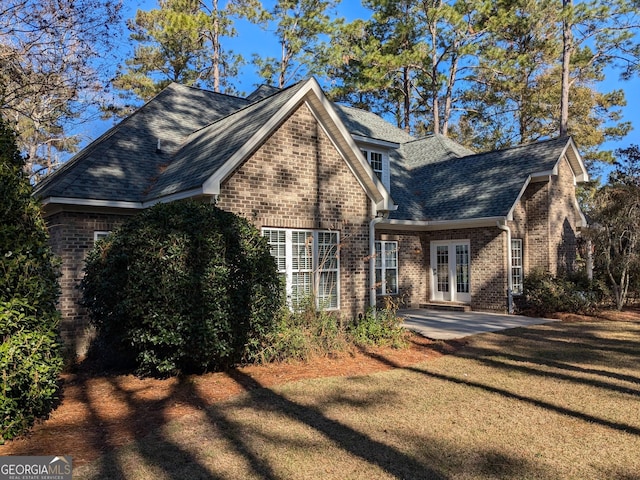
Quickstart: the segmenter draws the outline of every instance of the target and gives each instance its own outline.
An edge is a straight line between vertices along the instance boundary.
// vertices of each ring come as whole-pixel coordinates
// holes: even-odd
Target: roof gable
[[[170,85],[142,107],[93,142],[37,186],[36,195],[42,198],[53,197],[75,199],[129,202],[141,202],[150,183],[159,173],[186,136],[193,131],[246,105],[246,100],[199,89],[187,87],[175,83]],[[158,140],[161,148],[157,152]]]
[[[450,145],[440,145],[439,155],[434,155],[429,152],[439,149],[434,144],[437,139],[425,139],[423,144],[417,141],[402,146],[402,156],[392,178],[392,190],[399,204],[398,210],[392,214],[392,218],[402,220],[435,221],[454,221],[498,217],[507,218],[529,182],[537,176],[552,174],[572,143],[569,138],[565,137],[547,141],[479,154],[465,154],[464,150],[456,150]]]

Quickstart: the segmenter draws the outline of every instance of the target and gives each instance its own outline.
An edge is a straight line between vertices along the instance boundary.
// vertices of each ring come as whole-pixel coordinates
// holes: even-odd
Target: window
[[[375,241],[376,256],[375,260],[377,295],[390,295],[398,293],[398,243],[395,241]]]
[[[518,295],[523,293],[523,256],[522,239],[511,239],[511,247],[512,265],[511,270],[513,295],[514,294]]]
[[[111,232],[109,231],[94,231],[94,243],[98,241],[99,240],[106,238]]]
[[[469,271],[469,244],[460,244],[455,246],[456,250],[456,293],[469,293],[470,278]]]
[[[302,306],[303,302],[311,297],[315,298],[316,306],[330,310],[339,308],[339,232],[327,231],[299,230],[287,229],[263,229],[263,235],[267,240],[271,248],[271,254],[276,260],[279,273],[285,278],[287,298],[291,307],[296,309]]]
[[[383,171],[383,157],[382,153],[378,152],[370,151],[366,150],[362,150],[363,155],[372,168],[377,177],[382,181]]]
[[[379,152],[370,151],[366,150],[362,150],[363,155],[372,168],[378,179],[383,180],[383,154]]]

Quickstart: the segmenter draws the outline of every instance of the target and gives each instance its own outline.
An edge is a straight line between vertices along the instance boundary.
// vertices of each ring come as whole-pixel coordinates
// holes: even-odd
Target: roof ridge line
[[[207,88],[203,88],[191,85],[185,85],[178,82],[172,81],[166,88],[175,85],[189,89],[200,91],[213,94],[242,100],[246,100],[246,98],[239,95],[234,95],[226,93],[221,92],[217,92],[213,90]]]
[[[300,84],[309,81],[308,80],[302,80],[282,89],[272,94],[265,97],[261,98],[242,107],[205,125],[189,133],[185,138],[179,147],[174,154],[175,155],[189,139],[194,134],[212,126],[217,123],[241,112],[245,110],[253,107],[260,103],[284,92]],[[236,97],[241,99],[243,97]]]

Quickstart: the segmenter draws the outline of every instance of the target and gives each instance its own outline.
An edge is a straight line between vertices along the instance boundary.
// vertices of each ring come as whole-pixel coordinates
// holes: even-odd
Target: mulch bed
[[[143,379],[130,375],[99,375],[79,369],[76,373],[63,374],[63,397],[60,406],[44,421],[38,422],[27,436],[10,441],[0,447],[0,455],[72,455],[74,464],[78,466],[89,462],[108,451],[143,437],[173,419],[194,413],[201,409],[239,394],[250,388],[266,388],[303,379],[339,376],[359,376],[390,369],[408,366],[454,352],[467,342],[463,341],[435,342],[413,334],[407,349],[370,348],[329,358],[323,357],[308,362],[280,363],[242,367],[236,371],[189,376],[166,379]],[[238,379],[251,377],[251,385]],[[203,406],[201,398],[206,398],[209,402]],[[195,390],[198,400],[193,399]]]

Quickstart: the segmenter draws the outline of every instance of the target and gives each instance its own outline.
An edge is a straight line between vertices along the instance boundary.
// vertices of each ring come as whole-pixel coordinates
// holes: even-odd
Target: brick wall
[[[558,176],[551,179],[549,187],[550,195],[553,200],[550,205],[549,217],[550,233],[550,243],[549,252],[551,269],[552,273],[557,274],[574,271],[576,267],[578,240],[577,226],[580,216],[576,206],[575,191],[571,169],[567,161],[564,159],[559,162]]]
[[[425,265],[425,253],[428,258],[428,245],[426,252],[420,235],[416,234],[399,234],[395,232],[380,230],[376,232],[376,240],[394,241],[398,241],[398,292],[397,299],[401,302],[400,308],[417,308],[429,299],[427,271]],[[378,303],[381,304],[383,300],[379,299]]]
[[[521,238],[523,242],[523,263],[525,275],[533,269],[541,269],[554,275],[575,269],[577,245],[577,223],[580,217],[576,205],[575,188],[571,169],[566,160],[562,159],[559,163],[557,176],[552,176],[548,181],[533,183],[528,186],[514,212],[514,220],[508,223],[512,231],[512,238]]]
[[[87,312],[78,305],[81,296],[78,286],[83,276],[84,261],[94,242],[94,231],[111,231],[123,222],[128,216],[119,214],[85,213],[62,211],[46,217],[52,249],[62,260],[61,275],[59,280],[61,288],[61,295],[59,301],[59,309],[62,315],[61,328],[62,337],[71,355],[83,355],[86,351],[91,335]]]
[[[381,230],[377,231],[376,238],[380,240],[398,240],[399,284],[399,296],[404,302],[403,307],[414,308],[431,301],[431,241],[453,240],[470,241],[470,261],[471,265],[470,280],[471,307],[475,310],[496,311],[506,311],[507,305],[506,293],[507,289],[506,269],[506,234],[496,227],[448,230],[407,234]]]
[[[343,315],[352,316],[365,311],[368,304],[368,226],[370,218],[370,200],[306,105],[301,105],[270,138],[221,185],[221,191],[217,204],[221,208],[244,216],[259,228],[269,227],[336,230],[340,232],[340,304]]]

